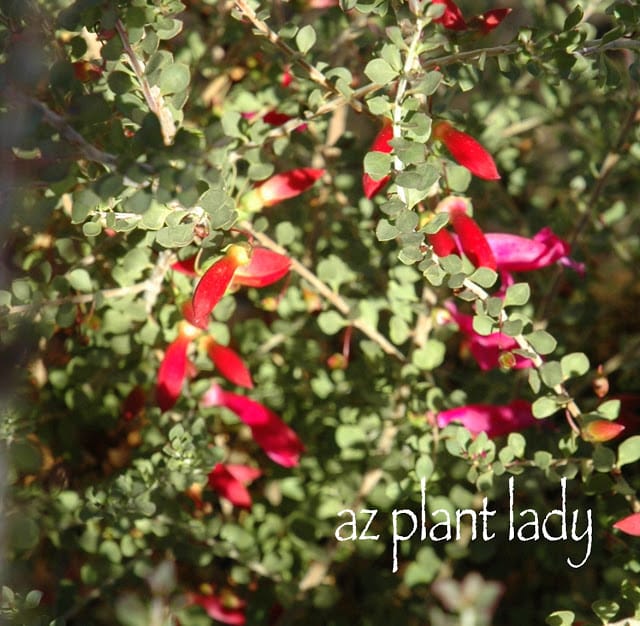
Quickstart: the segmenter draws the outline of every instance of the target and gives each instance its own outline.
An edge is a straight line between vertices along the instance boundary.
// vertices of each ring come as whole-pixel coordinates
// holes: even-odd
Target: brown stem
[[[159,121],[164,144],[170,146],[177,131],[173,117],[171,112],[166,105],[159,89],[150,85],[144,73],[145,71],[144,64],[136,55],[131,45],[125,28],[120,19],[117,19],[115,26],[130,64],[140,85],[144,97],[150,110],[156,115]]]
[[[307,281],[318,293],[336,309],[356,328],[380,346],[384,352],[393,356],[402,362],[406,360],[403,354],[385,337],[376,329],[360,318],[353,319],[353,311],[347,302],[322,281],[311,271],[296,259],[290,257],[292,270]],[[243,222],[239,226],[248,233],[263,246],[282,255],[289,256],[286,250],[280,246],[267,235],[261,232],[256,231],[249,222]]]

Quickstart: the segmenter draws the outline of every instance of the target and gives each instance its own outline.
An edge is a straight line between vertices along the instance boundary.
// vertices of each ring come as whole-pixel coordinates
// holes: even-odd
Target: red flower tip
[[[253,388],[253,384],[250,373],[246,366],[238,354],[230,348],[218,344],[212,339],[208,337],[207,348],[208,354],[215,366],[224,377],[232,383],[245,388]]]
[[[581,430],[581,436],[586,441],[597,443],[607,442],[617,437],[625,428],[625,426],[614,421],[603,419],[597,419],[587,423]]]
[[[197,276],[195,265],[197,255],[194,255],[186,259],[175,261],[171,266],[172,270],[179,272],[188,276],[193,277]]]
[[[249,255],[244,247],[237,245],[232,245],[224,257],[213,264],[204,274],[197,285],[192,298],[193,316],[190,321],[194,325],[200,327],[206,326],[207,319],[215,306],[223,296],[232,279],[237,268],[249,263]]]
[[[465,213],[457,210],[450,214],[451,223],[459,239],[461,248],[475,267],[486,267],[495,271],[497,268],[496,260],[492,250],[484,234],[476,222]]]
[[[454,129],[448,122],[438,122],[433,129],[433,137],[442,142],[457,162],[471,171],[475,176],[487,180],[496,180],[500,179],[494,160],[482,145],[473,138],[465,133]]]
[[[277,281],[289,272],[291,261],[287,256],[274,252],[265,248],[254,248],[252,252],[249,264],[238,268],[233,279],[234,284],[252,287],[265,287]]]
[[[252,505],[252,500],[246,486],[263,474],[258,469],[242,465],[227,465],[218,463],[208,475],[208,483],[210,488],[238,508],[250,509]]]
[[[190,593],[187,595],[189,604],[201,606],[211,618],[219,622],[235,626],[244,626],[246,619],[245,613],[246,609],[246,602],[229,593],[219,596]]]
[[[123,403],[121,416],[126,421],[130,421],[142,414],[144,410],[146,399],[144,391],[140,386],[136,385],[127,396]]]
[[[432,4],[444,4],[445,8],[444,13],[439,17],[433,20],[434,23],[438,23],[450,30],[462,31],[467,29],[467,25],[460,9],[453,0],[432,0]]]
[[[326,170],[322,169],[306,168],[300,168],[274,175],[262,183],[257,186],[255,190],[261,202],[261,206],[270,207],[284,200],[300,195],[308,189],[321,177],[325,174]]]
[[[433,250],[439,257],[444,257],[453,254],[458,254],[458,249],[455,241],[451,234],[444,228],[433,234],[427,234],[427,239]]]
[[[500,25],[503,20],[511,13],[512,9],[510,8],[503,8],[501,9],[496,9],[490,10],[472,20],[471,26],[475,26],[477,24],[481,31],[485,34],[487,34]]]
[[[191,338],[180,336],[168,346],[158,372],[156,391],[156,397],[158,405],[163,412],[173,407],[181,392],[183,384],[187,371],[187,351]]]
[[[613,527],[627,534],[640,537],[640,513],[635,513],[618,521],[613,525]]]
[[[371,147],[370,151],[375,152],[389,153],[393,150],[389,142],[393,137],[393,129],[390,121],[386,119],[384,125],[376,137]],[[362,178],[363,191],[369,200],[376,195],[387,183],[390,179],[390,176],[386,176],[379,180],[375,180],[365,172]]]

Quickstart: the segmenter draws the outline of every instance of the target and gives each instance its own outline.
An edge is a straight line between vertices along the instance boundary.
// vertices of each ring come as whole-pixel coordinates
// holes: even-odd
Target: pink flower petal
[[[501,355],[519,347],[515,339],[503,333],[499,332],[484,336],[475,332],[473,328],[473,316],[459,312],[454,303],[448,302],[444,304],[464,336],[471,353],[481,369],[485,371],[499,367]],[[533,363],[528,359],[519,355],[515,355],[515,363],[511,369],[522,369],[532,367]]]
[[[627,534],[640,537],[640,513],[635,513],[615,522],[613,527]]]
[[[189,337],[180,336],[168,346],[158,372],[156,391],[156,397],[158,405],[163,412],[173,407],[182,390],[183,383],[186,377],[187,367],[187,350],[191,340]]]
[[[500,436],[525,429],[537,423],[537,421],[533,416],[530,403],[523,400],[515,400],[508,405],[472,404],[440,412],[437,417],[438,426],[442,428],[452,422],[459,422],[474,435],[484,432],[491,438]]]
[[[224,599],[214,595],[208,595],[191,593],[187,595],[189,603],[201,606],[211,618],[225,624],[236,626],[243,626],[246,622],[245,612],[246,610],[246,602],[234,596],[230,596]]]
[[[240,357],[235,351],[228,347],[223,346],[210,339],[207,343],[207,349],[209,356],[217,369],[225,378],[236,385],[251,389],[253,385],[250,372]]]
[[[578,271],[583,270],[583,266],[569,259],[570,248],[568,243],[553,233],[549,228],[545,227],[532,238],[523,237],[506,233],[487,233],[486,237],[493,252],[500,270],[508,272],[531,271],[546,267],[556,262],[569,266]]]

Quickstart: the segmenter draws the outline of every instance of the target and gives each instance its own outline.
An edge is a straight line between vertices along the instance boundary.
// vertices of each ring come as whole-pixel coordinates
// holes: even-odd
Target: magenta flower
[[[584,265],[571,260],[568,256],[570,252],[570,247],[568,243],[553,233],[550,228],[546,227],[530,238],[504,233],[486,233],[486,238],[495,256],[499,270],[505,272],[533,271],[550,265],[557,262],[561,264],[572,268],[580,273],[584,273]]]
[[[448,302],[445,305],[448,311],[464,336],[466,345],[482,370],[487,371],[500,366],[500,356],[519,347],[514,338],[500,332],[493,333],[485,336],[476,333],[473,328],[473,316],[459,312],[454,303]],[[532,362],[528,359],[519,355],[514,354],[515,361],[511,368],[520,369],[532,367]]]
[[[235,413],[241,421],[250,427],[253,438],[256,442],[274,462],[285,467],[298,466],[300,455],[304,450],[304,446],[294,431],[275,413],[263,405],[244,396],[225,391],[215,383],[203,397],[201,403],[203,407],[223,406]]]
[[[246,613],[246,602],[230,593],[226,593],[218,595],[189,593],[187,599],[189,604],[201,606],[212,619],[222,623],[237,626],[243,626],[246,622],[245,611]]]
[[[442,411],[437,416],[437,424],[441,429],[453,421],[461,424],[474,435],[484,432],[491,438],[500,436],[525,429],[537,423],[536,418],[532,415],[531,404],[523,400],[515,400],[507,405],[473,404]]]

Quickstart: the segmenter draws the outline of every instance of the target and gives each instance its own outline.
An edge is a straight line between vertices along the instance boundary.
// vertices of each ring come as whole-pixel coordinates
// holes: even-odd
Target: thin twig
[[[56,299],[21,305],[16,305],[8,307],[8,315],[22,314],[35,308],[40,309],[51,306],[58,307],[65,304],[84,304],[93,302],[99,297],[106,299],[118,298],[143,292],[148,289],[150,280],[124,287],[107,289],[88,294],[79,294],[57,298]]]
[[[65,118],[51,110],[47,105],[33,97],[27,96],[16,90],[11,90],[9,97],[10,100],[14,100],[24,105],[36,107],[42,115],[45,122],[57,130],[64,139],[73,144],[79,148],[84,158],[90,161],[102,164],[110,168],[116,165],[117,159],[116,155],[102,151],[92,145],[77,131],[67,122]]]
[[[395,357],[403,362],[406,360],[404,356],[387,338],[361,318],[353,318],[353,310],[343,298],[322,281],[311,271],[296,259],[290,257],[292,270],[307,281],[320,295],[344,316],[350,323],[382,348],[384,352]],[[277,253],[288,256],[287,251],[280,246],[267,235],[261,232],[256,231],[249,222],[242,222],[239,227],[248,233],[263,246]]]
[[[624,151],[627,138],[634,125],[640,122],[640,104],[636,101],[621,128],[615,143],[604,158],[599,170],[591,193],[587,201],[585,209],[568,240],[569,247],[573,248],[591,219],[604,189],[613,170]],[[550,281],[549,286],[540,306],[539,319],[546,319],[556,295],[564,269],[559,267]]]
[[[294,50],[274,31],[270,27],[265,21],[259,18],[255,12],[248,4],[245,0],[234,0],[237,9],[252,23],[255,28],[273,44],[287,55],[290,59],[304,70],[312,81],[319,85],[326,91],[335,95],[342,96],[341,92],[332,84],[327,79],[317,68],[310,63],[300,54]],[[345,98],[347,103],[358,112],[365,112],[363,104],[353,97]]]
[[[143,63],[136,55],[131,45],[125,28],[120,19],[115,22],[115,27],[122,42],[123,47],[142,90],[146,102],[149,108],[157,117],[159,121],[164,144],[171,145],[177,131],[173,115],[166,105],[158,87],[150,85],[145,75],[145,68]]]

